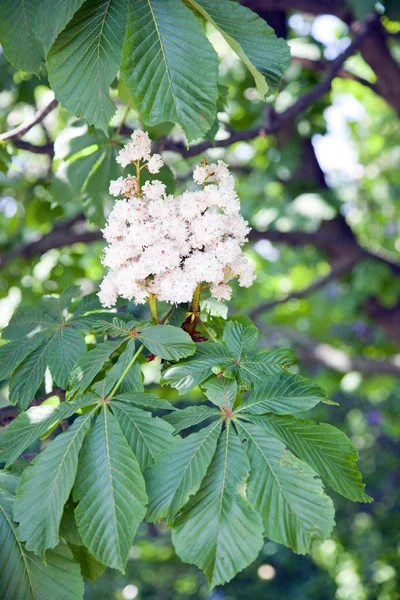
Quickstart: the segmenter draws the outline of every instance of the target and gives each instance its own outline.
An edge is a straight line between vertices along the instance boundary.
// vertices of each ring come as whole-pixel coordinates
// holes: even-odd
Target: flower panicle
[[[112,307],[119,296],[138,304],[144,303],[150,294],[154,294],[159,300],[174,303],[190,302],[198,284],[209,285],[211,296],[219,300],[230,300],[232,290],[228,283],[232,278],[238,278],[240,286],[249,287],[255,278],[252,266],[242,252],[242,246],[246,242],[250,228],[240,213],[240,202],[235,190],[235,183],[227,165],[222,161],[208,165],[204,159],[194,170],[193,179],[203,189],[192,191],[188,190],[177,196],[167,194],[165,185],[159,180],[148,180],[141,186],[137,177],[121,177],[110,183],[110,194],[118,197],[103,232],[104,237],[108,243],[101,262],[109,269],[100,287],[99,298],[104,307]],[[118,154],[117,161],[121,166],[146,161],[139,169],[146,167],[151,174],[158,173],[163,165],[161,155],[151,153],[151,141],[146,131],[134,130],[131,141]]]

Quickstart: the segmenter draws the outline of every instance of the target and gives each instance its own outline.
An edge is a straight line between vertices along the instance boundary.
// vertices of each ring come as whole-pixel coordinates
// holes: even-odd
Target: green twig
[[[131,360],[119,379],[107,397],[108,401],[109,400],[113,397],[123,381],[127,375],[132,366],[135,362],[141,353],[144,347],[143,343],[138,349]]]

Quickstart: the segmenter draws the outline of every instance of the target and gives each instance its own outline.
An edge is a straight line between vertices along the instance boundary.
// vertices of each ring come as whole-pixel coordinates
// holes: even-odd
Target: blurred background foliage
[[[208,32],[221,57],[219,118],[208,138],[212,147],[195,156],[182,145],[181,131],[167,124],[150,130],[167,165],[162,178],[174,191],[173,173],[177,178],[176,192],[191,185],[192,166],[205,155],[209,161],[222,159],[230,164],[235,174],[243,212],[254,229],[247,253],[256,266],[258,278],[251,290],[237,288],[229,311],[253,314],[260,329],[259,346],[292,346],[299,358],[298,370],[323,386],[340,406],[317,406],[308,417],[334,424],[349,435],[360,452],[360,467],[374,504],[358,506],[334,494],[338,522],[332,538],[315,548],[311,556],[296,556],[289,550],[267,540],[257,562],[224,587],[209,594],[204,576],[195,568],[181,563],[174,553],[166,527],[143,524],[134,544],[125,576],[110,569],[93,585],[87,583],[87,600],[176,599],[239,600],[243,598],[291,600],[395,600],[400,598],[399,578],[400,568],[400,422],[398,418],[400,318],[400,127],[396,102],[389,103],[363,51],[350,57],[329,91],[271,135],[263,135],[263,128],[275,114],[263,107],[251,76],[215,31]],[[4,327],[17,304],[30,304],[46,293],[58,293],[71,283],[79,283],[84,293],[96,289],[104,271],[99,260],[103,246],[99,232],[110,205],[108,182],[119,175],[114,153],[126,141],[129,128],[140,126],[139,116],[125,102],[124,90],[114,85],[113,93],[117,108],[109,138],[80,122],[59,106],[22,137],[0,144],[0,325]],[[252,3],[274,28],[290,41],[293,60],[273,106],[279,114],[323,79],[326,67],[349,45],[353,26],[350,18],[330,9],[306,13],[296,12],[296,1],[281,3],[292,10],[264,10],[262,0]],[[0,52],[0,131],[10,130],[28,121],[54,98],[46,80],[14,71]],[[382,31],[394,62],[400,60],[398,15],[394,3],[387,16],[382,16]],[[159,364],[143,364],[145,379],[158,390]],[[234,132],[242,132],[256,128],[258,134],[223,148],[223,142]],[[182,407],[202,399],[196,391],[182,399],[169,389],[170,400]],[[6,389],[1,390],[0,406],[7,406]],[[363,13],[362,3],[351,1],[352,9]]]

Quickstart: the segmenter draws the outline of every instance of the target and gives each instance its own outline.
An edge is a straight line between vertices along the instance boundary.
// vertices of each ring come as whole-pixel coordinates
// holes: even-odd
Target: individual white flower
[[[200,185],[204,183],[208,176],[208,172],[206,167],[202,165],[197,165],[194,170],[193,173],[193,178],[194,182],[199,184]]]
[[[147,199],[155,199],[164,197],[165,193],[166,187],[161,181],[157,180],[151,181],[146,181],[142,188],[143,193],[146,195]]]
[[[221,283],[216,283],[212,285],[210,289],[211,295],[215,298],[220,301],[225,300],[230,300],[231,298],[232,292],[232,288],[224,282],[219,282]]]
[[[149,160],[147,164],[147,167],[150,173],[154,174],[158,173],[164,164],[162,157],[158,154],[154,154]]]
[[[115,180],[111,181],[109,187],[109,191],[110,195],[117,197],[121,194],[122,188],[124,183],[124,179],[122,176]]]

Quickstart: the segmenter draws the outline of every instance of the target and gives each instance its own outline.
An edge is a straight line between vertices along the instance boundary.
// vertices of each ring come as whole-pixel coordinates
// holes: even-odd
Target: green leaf
[[[166,360],[177,360],[194,354],[196,350],[196,346],[194,342],[191,338],[188,333],[177,327],[169,325],[155,325],[147,328],[141,332],[137,337],[145,346],[150,352]]]
[[[20,480],[20,477],[14,474],[4,471],[0,471],[0,488],[8,492],[14,496]]]
[[[49,81],[57,99],[74,114],[87,120],[107,133],[109,122],[115,111],[115,107],[109,96],[109,86],[115,78],[121,61],[123,40],[126,26],[127,0],[86,0],[57,38],[47,57]]]
[[[79,331],[72,329],[68,326],[60,328],[52,338],[48,351],[48,364],[53,378],[56,384],[64,390],[67,386],[72,370],[75,364],[78,360],[86,351],[86,345],[83,336]]]
[[[41,0],[35,29],[38,38],[42,42],[46,55],[59,34],[64,29],[75,13],[82,5],[84,0],[54,0]]]
[[[168,525],[172,523],[177,513],[187,502],[190,497],[198,491],[214,453],[221,429],[221,421],[212,424],[198,432],[191,435],[167,449],[157,457],[155,464],[146,471],[146,486],[149,497],[149,504],[147,520],[151,522],[159,521],[165,517]]]
[[[37,349],[51,334],[44,332],[40,332],[27,337],[16,339],[0,347],[0,380],[8,378],[13,371],[22,363],[29,354]]]
[[[235,403],[238,387],[235,380],[229,379],[222,377],[212,376],[204,382],[201,387],[209,401],[218,406],[232,409]]]
[[[143,471],[154,462],[155,456],[170,446],[176,443],[176,438],[173,437],[173,427],[161,418],[153,417],[150,413],[123,402],[112,400],[111,407],[114,416],[120,427],[128,443],[139,463],[141,470]]]
[[[3,0],[0,3],[0,42],[6,57],[13,65],[17,69],[31,73],[39,74],[43,60],[43,50],[41,45],[35,35],[35,23],[39,8],[39,3],[35,0]]]
[[[55,547],[59,541],[59,528],[64,506],[70,494],[75,478],[78,462],[78,456],[86,433],[90,427],[93,411],[76,419],[69,429],[55,438],[34,460],[31,466],[24,470],[18,487],[13,510],[14,518],[19,524],[18,534],[20,540],[26,542],[26,548],[43,557],[46,550]]]
[[[213,373],[212,368],[216,365],[229,366],[232,362],[232,355],[223,343],[206,342],[197,345],[196,350],[195,357],[188,361],[184,361],[167,369],[163,375],[162,383],[167,383],[178,390],[180,395],[203,383]]]
[[[174,428],[174,432],[175,434],[185,429],[199,424],[208,419],[217,417],[221,415],[220,411],[206,406],[190,406],[182,410],[178,410],[164,417],[164,420],[171,424]]]
[[[277,38],[273,29],[261,18],[254,12],[236,2],[228,0],[186,0],[195,8],[211,23],[215,26],[239,57],[246,65],[254,77],[259,92],[263,99],[267,93],[274,93],[278,91],[279,83],[283,76],[285,69],[289,67],[290,61],[290,50],[284,39]]]
[[[234,321],[229,321],[225,327],[223,335],[223,340],[236,359],[240,360],[243,354],[248,353],[254,346],[257,340],[258,334],[258,330],[254,325],[252,328],[244,326]]]
[[[177,409],[168,401],[160,398],[154,394],[146,393],[140,393],[126,392],[117,395],[113,398],[112,402],[119,401],[126,403],[133,404],[142,408],[149,408],[157,410],[171,410],[175,411]]]
[[[12,514],[13,496],[4,490],[0,490],[0,587],[3,598],[18,600],[46,600],[59,598],[65,600],[83,600],[84,585],[78,564],[74,560],[71,551],[63,543],[46,553],[46,565],[35,555],[25,550],[24,546],[19,540],[17,534],[17,528],[13,521]]]
[[[310,551],[313,542],[328,538],[334,525],[334,510],[332,500],[324,494],[321,482],[314,471],[307,465],[285,450],[285,446],[256,426],[240,421],[237,425],[240,435],[244,438],[251,465],[251,471],[247,486],[248,501],[262,515],[266,536],[273,541],[284,544],[300,554]]]
[[[308,410],[327,397],[323,389],[303,377],[288,373],[282,373],[278,375],[272,375],[265,377],[262,384],[253,391],[249,397],[244,400],[242,405],[237,409],[237,413],[244,411],[253,414],[261,414],[269,412],[273,412],[277,414],[290,414]]]
[[[125,349],[121,354],[116,362],[113,366],[107,373],[104,379],[94,384],[93,389],[99,396],[104,397],[108,395],[111,390],[120,378],[134,356],[135,348],[135,343],[133,339],[130,339]],[[144,391],[141,373],[140,365],[137,361],[131,367],[128,372],[119,389],[123,392],[136,392],[140,393]]]
[[[213,124],[216,112],[218,65],[218,58],[197,20],[188,8],[179,0],[131,0],[129,4],[129,10],[127,32],[124,44],[121,77],[131,95],[144,123],[151,126],[168,121],[177,123],[181,126],[189,142],[203,136]]]
[[[18,307],[14,313],[8,325],[2,330],[2,338],[9,340],[15,340],[23,336],[46,330],[53,329],[57,326],[57,321],[53,319],[50,315],[41,310],[36,306],[32,306],[30,307]]]
[[[84,546],[79,545],[69,544],[69,547],[71,550],[74,558],[80,566],[81,572],[83,577],[93,582],[100,576],[104,573],[106,567],[94,558]]]
[[[115,351],[124,343],[124,339],[118,339],[113,341],[109,341],[99,344],[92,350],[82,356],[77,362],[71,374],[70,381],[71,389],[73,393],[78,392],[84,392],[89,386],[97,375],[101,370],[106,362]]]
[[[25,360],[16,370],[11,377],[9,385],[9,401],[13,404],[17,404],[20,410],[26,409],[34,398],[37,391],[43,380],[48,362],[50,347],[56,333],[53,336],[45,341],[28,356]]]
[[[99,416],[84,445],[80,459],[74,490],[74,499],[79,502],[75,512],[76,521],[84,544],[92,555],[103,564],[123,571],[128,558],[129,550],[138,527],[146,512],[147,499],[144,481],[138,462],[114,418],[107,408],[104,408]]]
[[[10,466],[32,442],[40,437],[50,428],[56,423],[61,420],[69,417],[81,408],[89,406],[97,402],[98,398],[92,394],[87,394],[70,402],[64,402],[57,405],[43,405],[31,408],[25,412],[21,413],[7,428],[5,432],[3,447],[0,456],[1,460],[6,462],[6,468]]]
[[[334,490],[353,501],[360,502],[369,502],[373,500],[365,493],[361,474],[358,470],[356,465],[358,457],[358,452],[344,433],[329,424],[318,424],[314,422],[290,416],[279,416],[270,414],[259,417],[248,417],[251,421],[268,434],[288,445],[302,460],[310,465]]]
[[[178,556],[184,561],[198,566],[204,571],[211,587],[230,581],[236,574],[254,561],[263,545],[263,527],[260,515],[250,506],[241,493],[249,473],[249,462],[238,437],[228,423],[227,428],[220,437],[215,454],[207,473],[197,494],[191,499],[173,525],[172,540]]]
[[[74,318],[96,311],[104,312],[104,309],[101,304],[99,300],[97,292],[93,292],[86,295],[81,298],[78,303],[74,305],[72,309],[72,313]]]
[[[240,369],[241,375],[247,385],[258,385],[263,382],[263,381],[267,375],[282,373],[282,369],[297,363],[296,362],[296,358],[292,351],[287,349],[279,349],[279,350],[263,352],[254,356],[247,356],[242,359],[240,363]]]

